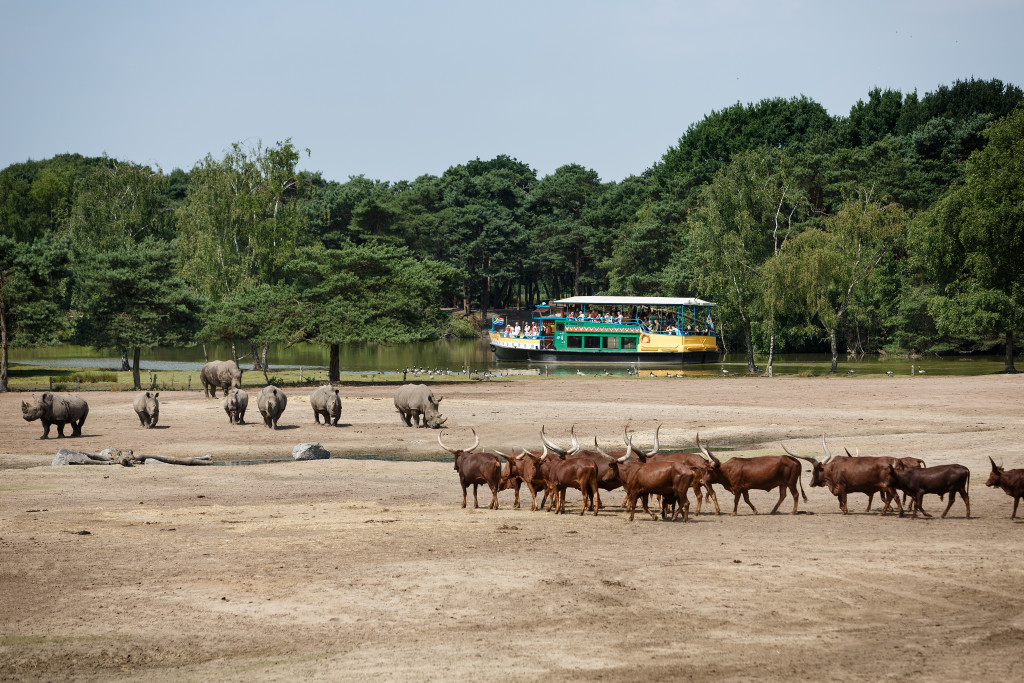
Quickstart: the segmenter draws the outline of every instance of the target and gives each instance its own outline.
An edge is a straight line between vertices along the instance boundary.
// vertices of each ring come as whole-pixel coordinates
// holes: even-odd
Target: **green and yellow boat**
[[[716,362],[718,358],[717,325],[713,303],[694,298],[601,296],[578,296],[545,302],[537,307],[529,320],[518,321],[494,315],[489,333],[491,349],[499,361],[525,361],[545,363],[579,363],[653,365],[669,365]]]

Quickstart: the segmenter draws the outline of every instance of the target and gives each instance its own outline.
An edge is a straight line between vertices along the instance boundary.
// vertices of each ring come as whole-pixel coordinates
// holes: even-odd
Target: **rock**
[[[326,459],[330,458],[330,452],[323,448],[321,444],[316,442],[298,444],[294,447],[292,455],[294,460],[305,460]]]

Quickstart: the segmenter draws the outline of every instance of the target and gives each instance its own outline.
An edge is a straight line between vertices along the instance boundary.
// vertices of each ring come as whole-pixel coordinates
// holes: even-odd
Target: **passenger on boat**
[[[617,315],[617,323],[621,325],[623,321],[623,315],[621,310],[620,310]]]

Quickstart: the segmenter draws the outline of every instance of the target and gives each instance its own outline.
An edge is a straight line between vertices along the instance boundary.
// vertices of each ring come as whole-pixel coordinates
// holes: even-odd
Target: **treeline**
[[[725,348],[745,350],[752,373],[755,351],[772,352],[832,350],[834,363],[844,351],[924,353],[1006,349],[1007,369],[1013,369],[1014,337],[1023,327],[1024,94],[1014,85],[971,79],[926,94],[874,89],[844,117],[833,117],[808,98],[772,99],[713,112],[694,125],[649,170],[618,182],[602,182],[595,171],[570,163],[541,178],[526,163],[504,156],[460,164],[439,175],[388,183],[356,176],[343,183],[296,169],[301,153],[288,140],[269,147],[235,144],[220,157],[209,155],[188,171],[155,169],[125,161],[69,155],[12,165],[0,172],[0,316],[4,346],[2,387],[6,385],[6,347],[67,341],[127,349],[228,340],[257,360],[269,343],[307,341],[331,347],[335,375],[338,343],[374,340],[413,341],[472,332],[472,324],[442,312],[447,306],[479,311],[529,305],[541,299],[577,294],[693,295],[718,303]]]

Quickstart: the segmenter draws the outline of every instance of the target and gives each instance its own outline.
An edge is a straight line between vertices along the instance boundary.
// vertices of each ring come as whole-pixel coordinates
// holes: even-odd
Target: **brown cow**
[[[759,514],[749,499],[748,492],[753,489],[770,491],[775,488],[779,488],[780,498],[770,513],[775,514],[785,497],[787,487],[794,500],[792,515],[798,513],[797,484],[806,503],[807,499],[802,487],[801,472],[802,468],[795,458],[788,456],[764,456],[749,458],[734,457],[722,463],[702,444],[697,434],[697,445],[711,462],[705,470],[703,476],[703,484],[718,483],[734,494],[734,516],[738,514],[738,505],[741,495],[754,514]]]
[[[880,460],[885,461],[891,461],[891,464],[905,468],[923,468],[927,466],[924,460],[917,458],[907,456],[907,457],[896,458],[887,456],[873,456]],[[874,492],[868,492],[868,504],[866,509],[867,513],[871,510]],[[859,457],[859,447],[853,455],[848,450],[848,449],[844,449],[848,457]],[[891,501],[886,500],[886,494],[882,492],[881,497],[887,506],[891,506]],[[902,504],[906,505],[908,494],[904,492]]]
[[[458,473],[463,492],[463,508],[467,507],[467,490],[469,485],[473,485],[474,501],[474,508],[478,508],[477,489],[479,484],[487,484],[492,492],[492,500],[488,509],[498,509],[498,495],[500,481],[501,467],[498,456],[485,452],[473,453],[479,444],[479,438],[472,429],[475,439],[474,445],[466,449],[454,449],[443,444],[440,432],[437,439],[441,447],[454,455],[454,468]]]
[[[499,490],[514,489],[515,493],[514,508],[520,508],[520,492],[521,486],[524,482],[531,494],[532,500],[531,511],[535,511],[539,508],[535,497],[538,490],[543,490],[542,507],[547,501],[547,491],[545,487],[543,478],[540,474],[540,458],[524,448],[520,448],[520,454],[507,456],[499,451],[495,451],[498,455],[507,459],[507,463],[503,466]]]
[[[676,520],[681,507],[684,522],[688,520],[689,504],[686,490],[694,486],[694,480],[700,477],[701,471],[670,460],[655,462],[639,460],[631,460],[629,452],[618,459],[602,451],[595,440],[595,446],[609,465],[619,476],[627,493],[627,509],[630,515],[630,521],[634,520],[637,499],[641,498],[644,511],[654,519],[659,519],[648,507],[648,495],[655,494],[664,498],[660,517],[666,520],[668,510],[678,500],[679,504],[672,512],[672,521]],[[627,441],[629,451],[633,451],[631,441]]]
[[[1024,469],[1005,470],[1003,467],[997,466],[990,456],[989,458],[992,468],[989,478],[985,485],[989,487],[998,487],[1014,499],[1014,504],[1011,519],[1015,519],[1017,514],[1018,505],[1022,496],[1024,496]]]
[[[584,514],[588,508],[588,502],[593,508],[595,517],[598,513],[596,502],[598,489],[596,465],[589,459],[572,457],[561,459],[561,456],[551,457],[546,444],[540,458],[541,474],[544,479],[551,500],[549,510],[553,507],[557,515],[565,512],[565,491],[567,487],[578,488],[583,496],[580,515]]]
[[[645,456],[648,462],[668,461],[677,462],[688,468],[697,468],[701,470],[700,476],[694,482],[693,489],[698,502],[695,514],[699,515],[701,510],[704,497],[700,487],[704,486],[708,495],[714,503],[716,514],[720,514],[720,509],[716,494],[710,483],[706,485],[703,484],[703,472],[708,466],[708,461],[698,454],[686,452],[668,453],[660,453],[660,444],[656,430],[655,439],[655,449]]]
[[[839,505],[844,515],[848,513],[847,497],[849,493],[863,493],[871,495],[881,493],[886,504],[880,514],[885,515],[894,500],[902,514],[903,507],[899,499],[897,491],[888,484],[888,468],[895,463],[893,458],[859,457],[834,457],[828,448],[823,434],[822,443],[826,458],[822,462],[811,456],[803,456],[792,453],[782,444],[783,448],[790,457],[811,462],[812,468],[811,487],[828,487],[832,494],[837,496]]]
[[[949,495],[948,503],[940,518],[944,518],[955,501],[956,493],[960,494],[966,504],[966,517],[970,519],[970,506],[968,493],[970,477],[970,469],[958,464],[932,466],[924,469],[898,469],[890,464],[888,484],[892,487],[907,491],[914,500],[913,519],[919,510],[926,517],[932,517],[921,507],[924,494]],[[903,510],[899,516],[903,516]]]

